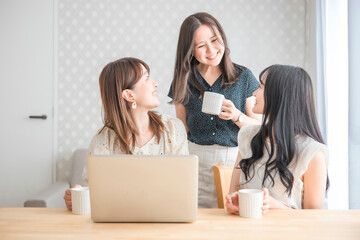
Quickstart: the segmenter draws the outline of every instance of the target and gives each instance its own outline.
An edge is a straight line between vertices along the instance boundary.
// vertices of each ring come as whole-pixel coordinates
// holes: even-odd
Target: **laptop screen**
[[[196,220],[197,214],[198,167],[198,157],[194,155],[179,156],[171,155],[152,156],[146,155],[113,155],[111,156],[89,156],[87,160],[89,181],[91,212],[92,219],[96,222],[192,222]]]

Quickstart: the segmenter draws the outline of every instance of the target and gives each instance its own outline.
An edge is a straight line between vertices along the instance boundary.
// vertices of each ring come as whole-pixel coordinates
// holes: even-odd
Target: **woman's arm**
[[[262,122],[262,114],[256,114],[253,112],[253,108],[255,104],[256,98],[253,96],[252,96],[246,99],[245,112],[245,113],[248,117],[257,121],[260,123]]]
[[[310,162],[307,170],[302,177],[303,181],[304,192],[303,209],[322,209],[323,207],[325,195],[327,174],[326,169],[325,155],[323,151],[318,151]],[[269,205],[270,209],[293,209],[280,202],[268,195],[268,199],[267,201]]]
[[[176,117],[182,121],[185,127],[187,133],[188,131],[189,133],[189,129],[188,126],[186,124],[186,109],[184,105],[180,104],[175,104],[176,113]]]
[[[324,204],[326,188],[327,171],[326,164],[326,157],[324,151],[318,151],[310,162],[307,170],[303,176],[303,184],[304,192],[303,209],[322,209]]]
[[[232,101],[227,99],[224,99],[222,107],[222,111],[219,116],[219,118],[226,120],[231,120],[240,128],[243,126],[260,124],[261,123],[262,115],[256,114],[255,115],[252,111],[255,101],[254,97],[250,97],[246,99],[245,112],[245,114],[235,107]],[[240,114],[244,115],[242,117],[243,119],[240,124],[238,121],[240,116]]]

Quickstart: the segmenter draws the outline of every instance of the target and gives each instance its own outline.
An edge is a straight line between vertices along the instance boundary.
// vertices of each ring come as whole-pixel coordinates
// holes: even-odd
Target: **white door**
[[[52,183],[53,169],[53,88],[54,10],[54,0],[0,0],[0,7],[0,207],[21,207],[26,199],[31,195],[47,187]],[[40,116],[45,114],[47,119],[29,119],[30,115]]]

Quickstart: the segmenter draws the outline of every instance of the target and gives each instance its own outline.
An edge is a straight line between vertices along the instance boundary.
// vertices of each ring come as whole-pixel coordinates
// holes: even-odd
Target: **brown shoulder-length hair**
[[[99,131],[102,132],[107,127],[113,130],[116,134],[120,143],[120,149],[127,154],[131,154],[134,148],[136,139],[135,135],[139,132],[132,117],[130,111],[130,103],[125,100],[122,96],[123,89],[133,89],[135,85],[142,76],[143,74],[141,65],[145,67],[150,74],[149,66],[142,60],[134,58],[122,58],[118,60],[107,64],[102,71],[99,78],[99,83],[104,112],[104,119],[103,117],[104,127]],[[148,114],[150,118],[150,125],[156,136],[157,142],[159,143],[161,135],[165,128],[160,116],[149,110]]]
[[[185,19],[181,26],[178,41],[172,86],[173,100],[169,103],[177,103],[186,104],[189,100],[190,89],[188,88],[191,86],[198,90],[201,97],[206,89],[201,85],[196,73],[196,68],[199,63],[193,55],[194,51],[194,39],[195,31],[202,25],[207,25],[213,29],[214,33],[216,28],[222,40],[222,43],[218,37],[218,42],[224,46],[224,55],[219,65],[222,73],[222,86],[226,88],[228,86],[236,82],[239,75],[236,70],[231,60],[226,35],[220,23],[210,14],[204,12],[200,12],[189,16]]]

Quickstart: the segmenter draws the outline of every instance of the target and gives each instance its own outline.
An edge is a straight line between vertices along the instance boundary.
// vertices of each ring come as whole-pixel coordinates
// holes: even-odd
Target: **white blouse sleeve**
[[[180,119],[169,117],[168,119],[164,121],[166,128],[168,128],[168,132],[170,141],[171,149],[171,153],[169,154],[176,155],[189,155],[188,146],[187,133],[184,125]]]
[[[249,126],[244,126],[239,130],[238,137],[238,149],[243,159],[246,158],[252,157],[251,142],[253,138],[259,130],[260,126],[258,125],[251,125]]]
[[[100,132],[102,133],[97,133],[93,138],[88,148],[88,156],[91,155],[109,155],[111,154],[110,137],[109,130],[107,129],[102,129],[104,130]],[[85,164],[84,169],[82,175],[82,179],[84,184],[88,185],[88,177],[87,164]]]
[[[314,157],[319,151],[323,152],[325,156],[325,163],[327,168],[328,166],[329,154],[328,147],[325,145],[318,142],[317,142],[309,137],[306,138],[308,139],[301,143],[301,150],[298,154],[298,159],[300,160],[293,163],[295,164],[296,162],[296,166],[293,173],[294,177],[299,178],[308,170],[308,167],[311,161]]]

